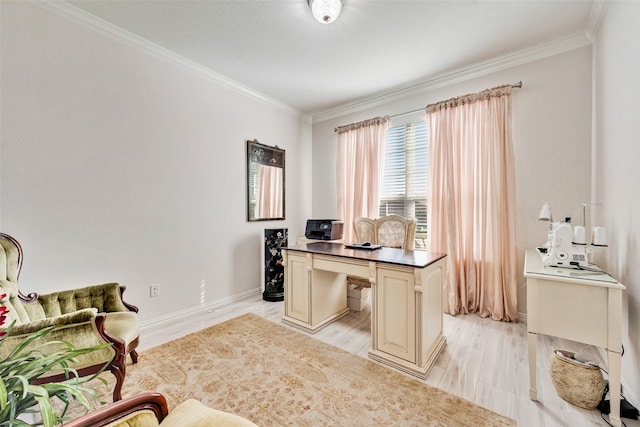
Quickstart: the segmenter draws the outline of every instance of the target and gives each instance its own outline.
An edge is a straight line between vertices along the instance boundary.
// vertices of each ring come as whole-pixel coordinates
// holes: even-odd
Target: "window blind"
[[[380,216],[394,214],[409,218],[415,218],[417,222],[416,247],[424,247],[427,233],[427,202],[428,180],[428,135],[426,122],[422,121],[389,128],[387,133],[385,165],[382,189],[380,195]]]

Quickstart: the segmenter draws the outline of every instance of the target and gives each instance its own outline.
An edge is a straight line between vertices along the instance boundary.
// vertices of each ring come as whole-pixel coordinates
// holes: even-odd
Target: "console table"
[[[285,307],[283,322],[309,333],[314,333],[348,313],[346,275],[367,278],[371,284],[372,295],[371,308],[371,348],[368,353],[370,358],[421,378],[425,378],[428,371],[446,342],[442,332],[443,315],[442,302],[442,287],[446,269],[445,254],[389,248],[382,248],[374,250],[344,248],[343,244],[319,242],[289,247],[283,250],[285,265]]]
[[[621,329],[622,293],[626,287],[604,272],[545,266],[539,253],[535,250],[528,250],[525,256],[524,275],[527,279],[527,318],[530,394],[532,400],[537,401],[536,374],[537,334],[541,333],[605,348],[607,353],[611,410],[610,421],[614,426],[621,427],[620,412],[621,355]]]

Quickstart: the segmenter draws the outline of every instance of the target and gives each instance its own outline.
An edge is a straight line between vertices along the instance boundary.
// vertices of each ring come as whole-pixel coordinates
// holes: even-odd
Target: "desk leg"
[[[607,350],[609,373],[609,384],[610,410],[609,419],[612,425],[616,427],[621,427],[620,410],[621,371],[621,354],[613,351]]]
[[[536,370],[537,358],[537,333],[528,332],[528,350],[529,372],[530,389],[529,392],[531,401],[532,400],[537,402]]]

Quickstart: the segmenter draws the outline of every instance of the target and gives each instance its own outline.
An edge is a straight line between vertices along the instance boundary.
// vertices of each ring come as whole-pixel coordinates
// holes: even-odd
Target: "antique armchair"
[[[212,427],[216,426],[235,427],[256,427],[256,425],[248,420],[237,415],[213,409],[194,399],[189,399],[183,402],[170,412],[166,400],[161,394],[153,392],[145,392],[101,407],[83,416],[64,424],[65,427],[160,427]]]
[[[358,243],[368,242],[388,247],[410,250],[414,250],[415,246],[416,223],[416,219],[409,219],[396,215],[388,215],[377,219],[373,219],[362,217],[355,218],[353,222],[353,228],[356,240]],[[371,286],[369,280],[351,276],[347,276],[347,284],[355,287],[359,287],[363,288]]]
[[[139,324],[136,307],[124,302],[122,297],[125,287],[115,283],[104,284],[40,295],[32,293],[25,296],[18,290],[18,280],[22,264],[23,255],[21,246],[17,240],[6,234],[0,232],[0,294],[7,294],[7,300],[3,302],[8,309],[6,324],[16,321],[0,348],[0,357],[4,357],[28,336],[46,327],[55,326],[50,333],[33,343],[34,347],[49,343],[42,349],[59,350],[64,344],[55,341],[68,342],[76,348],[85,348],[107,343],[111,345],[78,357],[70,367],[76,370],[78,376],[83,377],[97,373],[106,367],[116,378],[113,394],[114,401],[121,400],[121,391],[126,371],[126,359],[129,354],[134,364],[137,360],[136,348],[138,344]],[[35,379],[34,384],[64,381],[67,377],[61,368]]]

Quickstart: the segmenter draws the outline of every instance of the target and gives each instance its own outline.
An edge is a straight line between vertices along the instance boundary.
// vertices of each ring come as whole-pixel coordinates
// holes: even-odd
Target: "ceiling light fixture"
[[[325,24],[331,23],[337,19],[341,11],[343,4],[343,0],[308,0],[308,4],[311,9],[313,15],[318,22]]]

